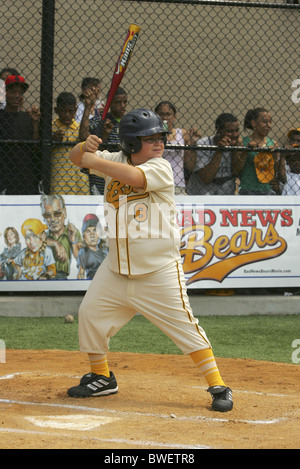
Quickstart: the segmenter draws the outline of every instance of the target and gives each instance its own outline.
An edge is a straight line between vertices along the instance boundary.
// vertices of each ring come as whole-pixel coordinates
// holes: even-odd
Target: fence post
[[[50,188],[50,171],[51,151],[52,129],[52,114],[53,92],[53,76],[54,56],[55,0],[43,0],[42,7],[42,30],[41,53],[41,79],[40,96],[41,118],[41,146],[42,152],[41,173],[43,180],[43,191],[47,194],[49,194]]]

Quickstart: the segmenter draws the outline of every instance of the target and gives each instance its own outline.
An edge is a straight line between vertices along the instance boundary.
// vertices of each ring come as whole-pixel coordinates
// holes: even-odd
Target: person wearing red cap
[[[27,111],[22,110],[24,99],[24,93],[28,90],[29,86],[21,75],[10,75],[5,79],[6,101],[5,108],[0,110],[0,140],[16,140],[21,143],[5,143],[1,146],[0,159],[0,169],[1,173],[0,188],[0,193],[7,195],[15,195],[38,194],[38,184],[39,176],[36,171],[38,164],[38,160],[35,149],[32,143],[27,145],[23,142],[37,140],[39,137],[39,126],[40,112],[38,106],[33,106]]]
[[[0,72],[0,109],[4,109],[6,104],[5,95],[5,82],[6,78],[10,75],[19,75],[19,73],[14,68],[8,67],[4,67]]]

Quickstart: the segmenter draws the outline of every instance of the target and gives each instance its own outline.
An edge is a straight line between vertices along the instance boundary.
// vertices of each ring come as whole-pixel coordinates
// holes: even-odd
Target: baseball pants
[[[135,276],[126,276],[115,273],[109,267],[107,257],[97,271],[84,297],[79,309],[79,336],[80,350],[89,353],[105,354],[109,349],[109,340],[131,319],[138,313],[144,316],[166,334],[178,347],[186,355],[199,350],[210,348],[211,346],[204,330],[199,326],[198,321],[193,315],[186,289],[184,275],[181,262],[176,260],[158,271],[143,275]]]

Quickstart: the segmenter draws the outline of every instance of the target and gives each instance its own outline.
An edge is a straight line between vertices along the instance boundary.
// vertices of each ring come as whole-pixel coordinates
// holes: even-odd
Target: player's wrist
[[[82,155],[85,153],[84,144],[85,146],[86,141],[83,141],[80,145],[80,147],[79,148]]]

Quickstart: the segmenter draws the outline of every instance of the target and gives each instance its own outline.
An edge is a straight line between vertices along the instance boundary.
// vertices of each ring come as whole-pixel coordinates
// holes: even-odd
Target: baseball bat
[[[125,41],[115,67],[109,91],[107,96],[107,100],[99,122],[96,129],[93,130],[93,134],[101,138],[102,138],[104,126],[104,122],[112,100],[122,80],[129,63],[131,56],[141,28],[135,24],[130,24]],[[89,174],[89,183],[91,192],[94,193],[95,189],[102,195],[104,191],[104,180],[95,175]],[[88,171],[83,168],[81,171],[85,173]]]
[[[134,47],[138,38],[139,34],[141,28],[135,24],[130,24],[126,37],[125,41],[118,59],[116,64],[111,82],[110,88],[107,96],[107,100],[103,111],[101,117],[101,125],[99,125],[97,134],[100,138],[102,136],[98,133],[102,134],[104,122],[111,103],[116,91],[118,88],[122,80],[129,63]]]

